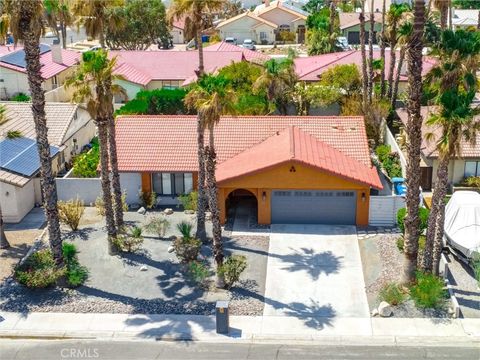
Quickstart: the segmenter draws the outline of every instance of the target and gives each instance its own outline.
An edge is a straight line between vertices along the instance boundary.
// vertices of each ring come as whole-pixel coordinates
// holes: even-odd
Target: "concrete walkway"
[[[315,318],[314,328],[333,326],[335,321],[346,321],[350,318],[369,318],[369,312],[355,226],[307,225],[272,225],[267,271],[264,316],[271,316],[287,315],[296,317],[303,316]]]

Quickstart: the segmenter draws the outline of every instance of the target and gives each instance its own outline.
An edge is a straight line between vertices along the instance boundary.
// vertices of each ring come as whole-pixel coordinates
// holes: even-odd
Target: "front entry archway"
[[[252,191],[245,189],[235,189],[228,194],[225,201],[225,205],[227,220],[229,222],[235,227],[248,229],[250,225],[256,224],[258,221],[258,203],[256,195]]]

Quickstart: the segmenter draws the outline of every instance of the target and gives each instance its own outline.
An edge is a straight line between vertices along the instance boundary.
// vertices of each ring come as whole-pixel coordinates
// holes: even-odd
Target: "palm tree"
[[[382,66],[380,76],[380,96],[383,97],[385,96],[385,60],[386,38],[386,0],[383,0],[382,7],[382,22],[380,40],[380,57],[382,64]]]
[[[408,39],[411,34],[413,30],[413,25],[409,18],[405,16],[402,20],[398,29],[397,35],[397,45],[400,49],[400,53],[398,62],[396,70],[392,70],[396,73],[395,74],[391,91],[390,100],[391,108],[395,110],[398,94],[398,90],[401,73],[406,55]]]
[[[447,22],[449,9],[450,3],[449,5],[449,0],[434,0],[434,6],[439,10],[440,14],[440,26],[443,31],[447,28]]]
[[[444,199],[447,191],[449,166],[450,159],[458,155],[462,138],[475,141],[475,132],[480,126],[480,122],[473,117],[479,112],[471,107],[477,88],[477,78],[476,73],[480,67],[480,38],[477,32],[455,31],[447,30],[442,33],[441,42],[436,46],[435,51],[439,56],[441,62],[431,70],[427,78],[429,83],[436,91],[435,102],[439,107],[438,112],[429,119],[428,123],[435,126],[439,126],[443,129],[441,138],[437,142],[439,157],[439,165],[437,171],[437,181],[435,185],[430,216],[428,221],[427,236],[424,254],[422,261],[422,268],[426,271],[432,271],[437,275],[440,254],[442,247],[444,215],[445,204]],[[432,134],[427,134],[427,139],[432,140]]]
[[[46,19],[49,25],[57,36],[59,37],[59,32],[57,26],[59,24],[61,33],[62,47],[66,50],[67,40],[67,26],[73,25],[73,21],[74,19],[70,11],[69,4],[68,0],[44,0],[45,13]]]
[[[373,55],[374,33],[375,28],[374,13],[374,0],[371,0],[370,18],[369,39],[368,41],[369,45],[369,49],[368,72],[368,90],[367,88],[368,96],[368,104],[370,105],[372,104],[372,100],[374,81],[374,64]]]
[[[424,0],[414,0],[414,8],[413,29],[407,45],[408,92],[409,96],[407,104],[408,119],[406,127],[406,133],[408,137],[407,156],[406,181],[407,186],[406,201],[407,214],[404,221],[405,230],[404,243],[404,255],[403,274],[402,281],[407,284],[414,280],[417,263],[419,232],[420,219],[419,214],[420,186],[420,153],[422,137],[421,127],[422,127],[421,103],[422,95],[422,62],[423,36],[425,24],[425,4]]]
[[[362,95],[362,106],[364,113],[367,107],[368,91],[368,85],[367,62],[365,46],[366,43],[365,38],[366,34],[365,27],[365,0],[361,0],[361,11],[359,15],[360,25],[360,43],[362,62],[362,86],[363,90]]]
[[[113,141],[108,141],[114,137],[113,120],[113,97],[114,87],[111,82],[114,78],[112,74],[116,63],[116,58],[109,59],[106,50],[98,50],[96,51],[89,51],[82,54],[82,61],[77,70],[65,83],[66,87],[71,87],[74,89],[73,100],[77,102],[86,102],[88,111],[97,125],[100,151],[101,180],[109,248],[109,253],[114,254],[116,250],[113,241],[117,234],[115,216],[118,224],[123,217],[119,217],[118,213],[114,212],[112,201],[111,184],[109,173],[109,168],[111,165],[109,158],[109,150],[114,146]],[[120,199],[116,198],[119,193],[115,192],[115,209],[123,211],[121,207],[121,190],[120,193]]]
[[[203,75],[194,86],[185,99],[187,106],[191,108],[195,108],[202,117],[204,122],[203,126],[209,130],[209,144],[205,148],[206,184],[209,202],[209,206],[212,214],[213,236],[213,251],[216,264],[218,269],[223,263],[224,256],[218,203],[217,188],[215,173],[216,167],[216,155],[214,139],[214,130],[215,126],[220,120],[221,114],[232,114],[234,110],[235,97],[227,79],[221,75]],[[223,287],[223,280],[219,277],[218,285]]]
[[[52,169],[45,109],[45,98],[42,83],[39,40],[43,27],[42,19],[43,9],[41,0],[24,1],[20,0],[9,0],[7,4],[7,12],[10,16],[11,21],[10,28],[16,41],[23,41],[27,74],[31,95],[33,117],[35,126],[37,146],[40,160],[40,172],[43,202],[47,223],[50,246],[57,266],[63,267],[62,242],[57,204],[57,195],[55,178]]]
[[[170,22],[177,20],[183,19],[185,24],[185,33],[194,35],[198,51],[199,61],[197,76],[199,79],[204,73],[204,64],[203,47],[201,33],[205,25],[205,16],[213,12],[219,11],[225,6],[226,0],[173,0],[169,8],[167,15]],[[206,239],[205,216],[207,201],[205,191],[205,181],[206,177],[205,172],[204,147],[204,131],[202,115],[199,113],[197,116],[197,152],[199,169],[198,170],[198,178],[197,191],[198,195],[197,212],[197,224],[196,237],[203,240]]]

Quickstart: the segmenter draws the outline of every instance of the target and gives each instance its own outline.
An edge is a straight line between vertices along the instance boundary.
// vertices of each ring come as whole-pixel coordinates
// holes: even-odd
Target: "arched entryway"
[[[232,226],[239,228],[243,227],[247,228],[252,225],[257,224],[258,220],[258,203],[256,195],[252,191],[245,189],[235,189],[228,194],[225,201],[225,205],[227,221],[232,223]]]

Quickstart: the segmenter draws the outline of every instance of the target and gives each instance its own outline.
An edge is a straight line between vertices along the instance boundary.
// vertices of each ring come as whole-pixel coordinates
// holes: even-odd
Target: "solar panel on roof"
[[[14,52],[10,54],[5,55],[0,58],[0,61],[5,63],[23,68],[26,68],[25,55],[25,53],[23,49]],[[40,55],[41,55],[51,50],[49,45],[45,44],[40,44],[39,49],[40,47]]]
[[[29,138],[17,138],[15,139],[5,139],[0,142],[0,168],[26,176],[30,177],[40,170],[40,161],[38,153],[36,141]],[[53,157],[59,152],[59,148],[54,146],[50,146],[50,156]]]

